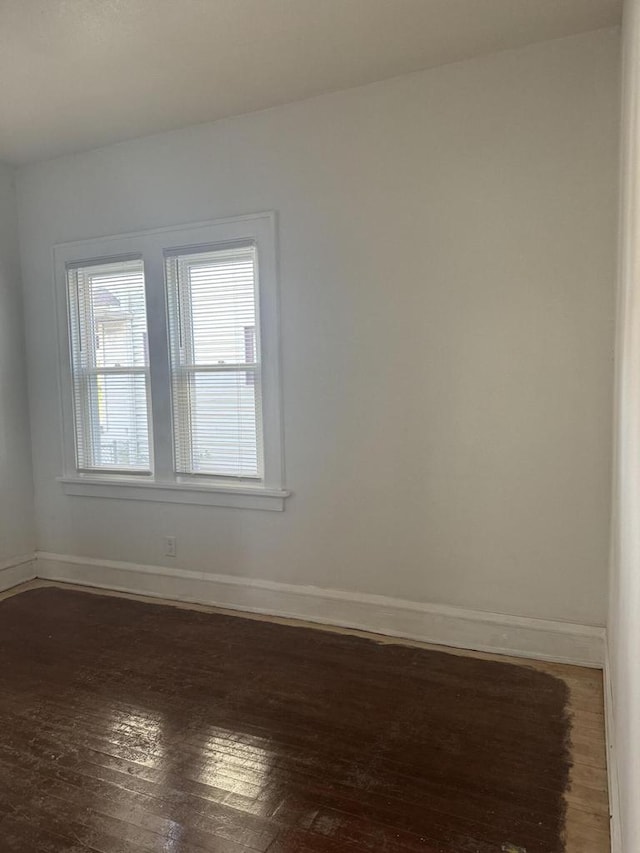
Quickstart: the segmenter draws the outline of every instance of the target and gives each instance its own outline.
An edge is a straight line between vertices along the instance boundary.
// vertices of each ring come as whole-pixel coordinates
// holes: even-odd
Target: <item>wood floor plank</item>
[[[375,642],[349,632],[327,631],[191,608],[168,606],[35,584],[27,593],[0,598],[0,650],[6,663],[0,688],[0,834],[8,851],[143,853],[153,850],[229,853],[436,853],[500,853],[510,845],[534,853],[605,853],[608,849],[608,816],[602,731],[602,682],[593,672],[564,665],[516,662],[395,642]]]

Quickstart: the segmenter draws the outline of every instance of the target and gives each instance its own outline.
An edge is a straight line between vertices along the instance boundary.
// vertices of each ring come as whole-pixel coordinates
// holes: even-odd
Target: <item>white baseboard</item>
[[[604,628],[476,611],[447,606],[414,602],[374,595],[198,572],[42,552],[37,552],[36,575],[41,578],[149,596],[298,619],[442,645],[544,660],[598,667],[604,665]]]
[[[623,853],[619,788],[617,755],[616,746],[614,707],[614,699],[610,659],[608,645],[605,643],[604,678],[604,698],[605,730],[610,822],[611,853]]]
[[[30,554],[15,557],[0,563],[0,593],[24,582],[34,579],[36,577],[35,566],[35,554]]]

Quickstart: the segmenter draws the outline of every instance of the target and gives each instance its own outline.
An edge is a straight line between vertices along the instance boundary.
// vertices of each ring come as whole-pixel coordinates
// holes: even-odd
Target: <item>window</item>
[[[273,214],[260,215],[55,246],[60,337],[65,472],[60,478],[66,494],[282,509],[287,493],[283,487],[279,381],[279,351]]]
[[[166,261],[173,400],[173,418],[176,470],[182,473],[258,478],[262,469],[261,436],[260,365],[256,358],[255,336],[257,309],[255,246],[248,246],[169,257]]]
[[[120,470],[131,472],[150,472],[148,400],[149,381],[144,275],[142,260],[136,260],[68,268],[68,291],[69,327],[74,406],[77,466],[78,471]]]

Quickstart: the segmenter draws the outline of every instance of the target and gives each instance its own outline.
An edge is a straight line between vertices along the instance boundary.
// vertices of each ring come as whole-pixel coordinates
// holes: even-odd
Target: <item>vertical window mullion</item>
[[[161,252],[150,250],[144,252],[145,277],[147,282],[146,296],[149,360],[148,377],[151,405],[150,432],[152,442],[155,479],[160,482],[173,480],[173,447],[171,423],[171,401],[169,356],[167,334],[167,309],[165,296],[163,258]]]

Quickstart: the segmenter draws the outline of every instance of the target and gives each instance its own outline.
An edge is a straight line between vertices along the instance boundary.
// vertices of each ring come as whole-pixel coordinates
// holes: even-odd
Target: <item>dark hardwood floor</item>
[[[360,850],[381,853],[561,853],[563,846],[564,797],[570,771],[567,687],[563,681],[533,668],[372,641],[334,633],[66,590],[43,587],[0,601],[0,851],[134,853],[153,851],[168,853],[355,853]]]

